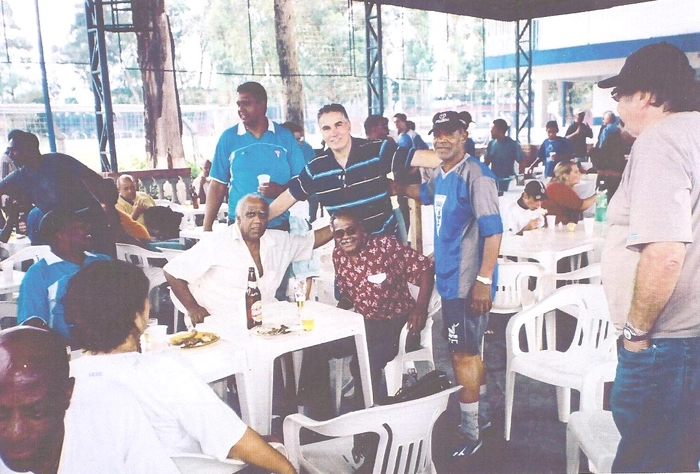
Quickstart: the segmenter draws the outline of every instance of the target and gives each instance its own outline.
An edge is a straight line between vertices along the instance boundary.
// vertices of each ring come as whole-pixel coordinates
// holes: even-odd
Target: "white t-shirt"
[[[132,352],[128,353],[97,355],[87,355],[71,361],[71,375],[79,379],[102,378],[119,382],[129,388],[139,401],[162,444],[169,453],[186,452],[207,454],[221,460],[226,458],[230,449],[241,439],[247,427],[232,409],[222,402],[211,389],[192,370],[161,354],[143,354]]]
[[[64,419],[65,432],[58,474],[88,474],[92,473],[109,474],[180,474],[178,470],[156,437],[138,402],[126,388],[114,382],[103,380],[77,379],[70,404]],[[0,474],[14,473],[3,463],[0,459]]]
[[[504,206],[501,212],[501,215],[503,223],[503,231],[508,234],[516,234],[522,230],[531,220],[538,219],[538,228],[544,226],[545,219],[541,209],[532,210],[528,209],[524,209],[519,205],[517,201],[513,201]]]
[[[245,295],[249,267],[255,268],[255,264],[248,248],[242,238],[237,225],[232,223],[224,232],[214,232],[206,236],[195,246],[175,258],[164,267],[164,271],[176,278],[187,281],[192,294],[199,304],[208,310],[211,315],[235,313]],[[281,283],[287,269],[292,262],[311,259],[314,242],[313,232],[300,236],[277,230],[267,230],[260,239],[260,254],[263,270],[263,276],[257,275],[258,286],[261,292],[263,302],[275,301],[275,292]],[[245,328],[245,318],[241,314],[241,322]]]

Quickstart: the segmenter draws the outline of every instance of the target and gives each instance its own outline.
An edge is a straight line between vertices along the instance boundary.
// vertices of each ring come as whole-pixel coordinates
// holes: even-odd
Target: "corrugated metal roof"
[[[646,2],[652,0],[381,0],[381,4],[400,6],[408,8],[441,12],[495,20],[512,21],[523,19],[529,19],[603,9],[623,5]]]

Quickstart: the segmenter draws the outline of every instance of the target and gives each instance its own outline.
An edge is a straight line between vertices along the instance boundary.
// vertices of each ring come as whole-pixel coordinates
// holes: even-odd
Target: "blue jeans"
[[[639,352],[631,352],[619,347],[617,372],[611,395],[611,407],[616,425],[622,436],[612,468],[612,472],[684,472],[697,470],[700,453],[700,443],[698,439],[700,432],[700,338],[653,339],[650,349]]]

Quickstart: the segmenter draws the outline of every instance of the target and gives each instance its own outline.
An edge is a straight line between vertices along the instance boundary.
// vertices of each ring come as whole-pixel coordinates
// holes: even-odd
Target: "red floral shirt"
[[[355,261],[336,246],[333,253],[333,261],[335,269],[337,285],[342,296],[353,302],[355,312],[362,314],[365,318],[374,320],[389,319],[408,314],[415,306],[415,302],[408,289],[407,282],[417,285],[423,272],[433,269],[433,261],[411,248],[400,243],[392,236],[379,235],[381,236],[369,236],[365,245],[360,251]]]

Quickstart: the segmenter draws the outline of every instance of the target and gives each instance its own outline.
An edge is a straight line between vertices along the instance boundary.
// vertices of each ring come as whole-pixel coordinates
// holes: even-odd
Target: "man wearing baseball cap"
[[[506,205],[502,211],[503,228],[506,233],[510,234],[523,235],[523,232],[543,227],[545,221],[543,211],[541,207],[543,201],[547,199],[544,185],[539,180],[532,180],[526,184],[525,188],[521,196],[517,201],[513,201]]]
[[[499,211],[496,178],[492,171],[477,159],[464,153],[464,146],[467,136],[467,124],[456,111],[438,112],[433,118],[433,146],[442,164],[431,171],[429,180],[421,185],[397,186],[397,193],[406,195],[434,207],[434,230],[436,286],[442,298],[442,312],[451,360],[457,384],[463,387],[459,394],[461,416],[459,440],[451,454],[458,459],[465,459],[478,451],[482,445],[481,430],[490,425],[485,397],[486,391],[483,362],[480,355],[483,335],[486,328],[497,276],[496,264],[503,229]]]
[[[627,129],[636,139],[619,187],[608,208],[609,230],[602,258],[603,279],[612,319],[622,336],[619,346],[617,372],[611,396],[611,407],[621,438],[612,472],[684,472],[697,470],[700,448],[697,437],[700,432],[700,304],[697,280],[700,269],[700,90],[695,80],[695,73],[684,53],[667,42],[645,46],[628,57],[619,74],[598,83],[600,88],[612,88],[612,96],[618,103],[618,112]]]

